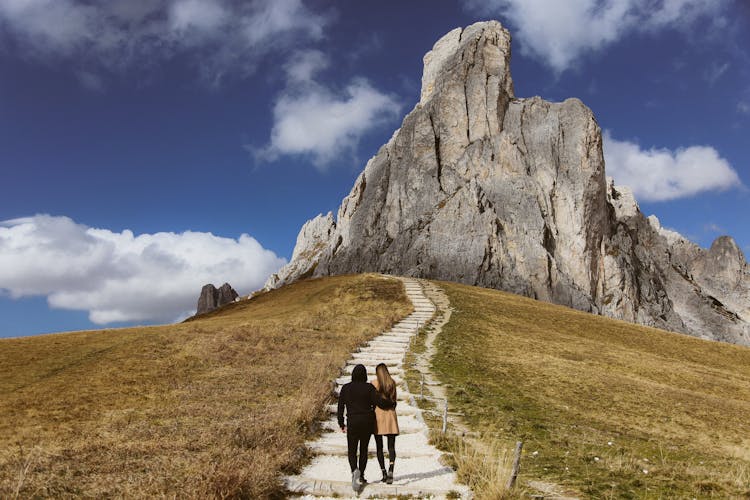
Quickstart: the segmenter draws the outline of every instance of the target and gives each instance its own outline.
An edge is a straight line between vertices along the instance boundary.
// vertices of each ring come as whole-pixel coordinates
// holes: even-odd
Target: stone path
[[[389,485],[381,482],[381,472],[375,456],[374,440],[370,441],[370,457],[365,473],[369,482],[359,494],[355,495],[351,487],[351,477],[347,458],[346,437],[340,432],[336,419],[336,404],[329,407],[331,418],[322,424],[326,432],[318,439],[307,445],[319,454],[299,475],[285,477],[287,489],[306,498],[335,497],[344,498],[396,497],[437,498],[455,497],[470,498],[471,494],[467,487],[457,483],[454,471],[440,462],[441,452],[428,443],[428,429],[422,418],[421,413],[402,378],[404,373],[403,362],[412,337],[434,314],[435,306],[425,295],[419,281],[411,278],[401,278],[404,283],[407,295],[414,305],[414,312],[395,325],[391,330],[377,337],[352,354],[343,375],[336,380],[337,393],[343,385],[351,380],[350,374],[354,366],[361,363],[366,366],[370,380],[375,377],[374,367],[381,362],[386,363],[398,387],[398,400],[397,412],[401,434],[396,439],[397,456],[393,484]]]

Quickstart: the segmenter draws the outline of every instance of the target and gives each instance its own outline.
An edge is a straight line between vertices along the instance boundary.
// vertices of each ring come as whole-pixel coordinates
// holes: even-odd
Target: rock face
[[[224,305],[235,301],[239,295],[228,283],[224,283],[218,290],[213,284],[208,284],[203,286],[197,305],[197,310],[196,314],[204,314]]]
[[[730,237],[719,238],[708,252],[659,225],[657,218],[643,216],[629,188],[614,186],[605,176],[601,131],[591,111],[577,98],[554,104],[538,98],[516,99],[510,72],[510,35],[499,23],[492,20],[449,32],[425,55],[421,99],[386,145],[371,159],[340,206],[336,220],[331,213],[308,221],[300,232],[291,262],[268,280],[267,289],[306,277],[370,271],[447,280],[504,290],[624,320],[730,342],[750,344],[750,270],[741,251]]]

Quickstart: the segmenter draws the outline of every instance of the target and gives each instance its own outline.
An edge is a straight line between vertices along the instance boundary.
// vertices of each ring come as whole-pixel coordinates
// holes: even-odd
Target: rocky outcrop
[[[214,310],[219,307],[235,301],[239,296],[237,292],[227,283],[225,283],[218,289],[212,284],[208,284],[203,286],[197,305],[196,315],[207,313]]]
[[[493,20],[449,32],[425,55],[421,99],[386,145],[369,161],[334,218],[331,213],[306,222],[299,235],[291,262],[268,280],[267,289],[310,276],[373,271],[454,281],[504,290],[619,319],[731,342],[749,343],[748,294],[750,279],[744,257],[732,240],[722,240],[707,252],[643,215],[629,190],[606,181],[600,129],[591,111],[577,98],[554,104],[538,97],[517,99],[510,73],[510,34]]]

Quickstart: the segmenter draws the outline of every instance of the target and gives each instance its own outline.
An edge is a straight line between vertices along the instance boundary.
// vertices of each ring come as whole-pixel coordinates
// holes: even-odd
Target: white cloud
[[[227,13],[223,7],[219,2],[208,0],[179,0],[171,5],[169,13],[169,20],[172,28],[179,31],[193,29],[206,32],[214,31],[221,27],[226,21]]]
[[[750,102],[744,101],[739,101],[737,105],[737,110],[739,113],[746,114],[750,114]]]
[[[601,49],[635,32],[649,32],[667,27],[686,28],[700,16],[711,16],[714,23],[719,23],[728,0],[664,0],[656,2],[652,0],[572,0],[560,1],[538,0],[464,0],[465,7],[486,15],[501,15],[511,23],[521,43],[522,51],[537,58],[559,73],[573,66],[581,56]]]
[[[284,44],[284,39],[274,39],[281,33],[292,36],[298,32],[302,32],[312,39],[320,39],[323,35],[323,29],[328,20],[325,16],[315,14],[304,6],[301,0],[265,0],[251,3],[250,15],[244,16],[240,21],[246,39],[252,44],[258,44],[273,39],[276,44]]]
[[[730,67],[730,63],[726,62],[722,64],[715,62],[705,71],[705,78],[708,83],[712,86],[717,83]]]
[[[321,39],[329,16],[314,13],[299,0],[254,0],[249,2],[237,0],[113,0],[102,2],[89,2],[70,0],[0,0],[0,33],[13,38],[21,53],[32,58],[84,66],[92,71],[96,68],[121,71],[135,67],[156,65],[177,55],[187,55],[206,80],[215,83],[228,74],[246,74],[252,71],[260,57],[274,50],[283,50],[295,43]]]
[[[255,153],[258,158],[272,161],[283,155],[297,155],[310,156],[317,168],[323,169],[336,158],[346,154],[353,154],[360,139],[366,132],[397,117],[402,108],[395,96],[378,91],[364,78],[355,78],[338,93],[315,81],[315,76],[329,64],[327,58],[319,51],[304,51],[293,56],[285,67],[288,85],[275,101],[273,111],[273,125],[269,144]]]
[[[312,83],[315,76],[331,64],[327,56],[319,50],[304,50],[295,53],[287,62],[284,66],[284,68],[289,84],[308,84]]]
[[[638,199],[648,201],[663,201],[692,196],[706,191],[721,191],[736,187],[742,187],[742,183],[737,173],[726,159],[722,158],[714,148],[707,146],[692,146],[674,150],[652,148],[644,151],[637,143],[613,139],[609,131],[604,132],[604,151],[607,174],[615,179],[616,184],[630,186]]]
[[[241,295],[261,287],[267,277],[286,262],[245,233],[237,239],[218,237],[210,233],[191,232],[177,233],[167,232],[135,235],[129,230],[118,232],[88,227],[66,217],[43,215],[31,217],[0,222],[0,291],[4,289],[14,298],[29,296],[46,296],[51,307],[87,311],[92,322],[99,324],[123,321],[172,321],[192,313],[202,286],[207,283],[221,284],[228,281]]]

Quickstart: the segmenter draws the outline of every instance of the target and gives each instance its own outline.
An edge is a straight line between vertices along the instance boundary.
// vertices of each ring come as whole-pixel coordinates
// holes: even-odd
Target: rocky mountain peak
[[[695,264],[695,272],[704,280],[711,283],[714,288],[737,286],[741,279],[744,273],[748,272],[747,267],[747,263],[744,254],[731,236],[719,236],[712,244],[709,250],[705,254],[702,259]],[[750,307],[749,302],[746,307]]]
[[[213,284],[207,284],[203,286],[197,304],[197,310],[196,314],[203,314],[214,310],[222,306],[235,301],[240,296],[228,283],[224,283],[218,290]]]
[[[476,57],[477,51],[481,49],[479,69],[483,69],[487,76],[494,76],[498,78],[508,97],[513,97],[513,89],[509,66],[511,40],[510,33],[496,21],[477,22],[466,28],[457,28],[451,31],[438,40],[430,51],[426,53],[423,59],[424,66],[423,71],[420,104],[424,104],[434,93],[436,86],[440,85],[443,75],[459,67],[464,57]],[[476,71],[474,77],[481,72]]]
[[[745,256],[735,241],[731,236],[724,235],[715,239],[709,250],[709,256],[718,261],[724,261],[728,263],[735,263],[741,266],[746,264]]]
[[[305,277],[370,271],[447,280],[500,289],[619,319],[731,342],[750,343],[750,280],[746,264],[725,266],[715,279],[708,276],[719,262],[738,262],[735,247],[723,240],[708,252],[642,214],[630,189],[606,180],[601,131],[590,109],[575,97],[559,103],[515,97],[510,72],[510,34],[495,20],[453,30],[441,38],[425,56],[420,100],[386,144],[370,159],[334,217],[320,215],[302,226],[291,262],[266,282],[269,289]]]

